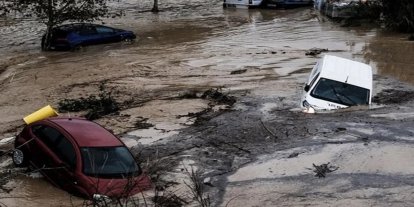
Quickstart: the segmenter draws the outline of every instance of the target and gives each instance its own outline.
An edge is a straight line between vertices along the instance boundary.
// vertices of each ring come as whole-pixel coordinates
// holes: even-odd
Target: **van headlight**
[[[315,113],[315,110],[306,100],[302,102],[303,107],[304,107],[306,108],[302,111],[305,113]]]
[[[307,108],[311,107],[311,106],[305,99],[302,103],[303,107]]]

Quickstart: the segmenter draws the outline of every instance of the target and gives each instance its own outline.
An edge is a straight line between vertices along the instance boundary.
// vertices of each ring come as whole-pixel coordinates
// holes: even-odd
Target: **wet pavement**
[[[407,41],[406,35],[387,32],[373,26],[342,27],[320,16],[310,8],[283,10],[222,10],[221,1],[206,2],[198,1],[163,1],[159,15],[144,12],[150,8],[151,1],[131,1],[122,5],[126,12],[124,18],[103,20],[109,25],[134,31],[140,39],[131,44],[119,43],[87,47],[75,52],[41,52],[37,40],[41,35],[42,27],[33,27],[31,21],[1,21],[0,60],[0,134],[4,137],[11,137],[20,130],[22,117],[47,104],[55,105],[64,98],[77,98],[99,93],[99,85],[104,85],[121,105],[121,113],[108,115],[96,121],[120,135],[126,144],[145,158],[157,155],[182,164],[171,171],[170,179],[183,183],[183,167],[192,166],[204,171],[203,176],[212,179],[208,190],[214,206],[291,206],[304,205],[319,206],[346,205],[405,206],[411,204],[414,185],[411,181],[414,173],[409,164],[413,153],[414,130],[413,97],[400,102],[399,91],[413,92],[414,43]],[[380,96],[372,107],[363,107],[312,115],[300,113],[299,105],[301,91],[308,74],[319,56],[306,56],[306,51],[314,47],[328,49],[326,53],[369,63],[375,69],[374,92]],[[41,178],[16,177],[8,183],[15,190],[0,193],[0,202],[10,206],[55,204],[55,200],[67,200],[62,205],[71,205],[68,195],[50,185]],[[200,95],[211,88],[220,88],[222,93],[235,97],[237,101],[234,105],[222,105],[211,99],[203,99]],[[340,168],[321,179],[314,176],[312,164],[328,163]],[[10,159],[4,159],[3,170],[12,169]],[[40,186],[47,186],[48,190],[43,193],[36,190]],[[389,93],[380,93],[387,88]],[[380,102],[386,98],[394,100]],[[287,158],[296,153],[295,157]]]

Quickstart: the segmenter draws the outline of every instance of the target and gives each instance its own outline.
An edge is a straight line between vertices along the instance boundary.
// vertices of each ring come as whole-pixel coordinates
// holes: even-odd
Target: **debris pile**
[[[147,129],[155,126],[153,125],[155,124],[148,123],[147,120],[148,122],[148,118],[138,117],[139,118],[134,125],[135,127],[135,129]]]
[[[400,103],[407,102],[414,99],[414,93],[413,91],[409,91],[390,89],[386,89],[377,94],[374,98],[373,96],[373,102],[380,104],[395,104]]]
[[[315,56],[321,54],[322,52],[326,52],[330,51],[328,49],[316,48],[312,48],[308,50],[305,54],[307,56]]]
[[[221,89],[210,89],[206,91],[205,91],[201,97],[201,98],[206,99],[211,99],[215,101],[220,104],[225,104],[231,106],[236,102],[236,99],[234,97],[226,95],[221,92]]]
[[[111,93],[107,93],[101,86],[101,90],[98,96],[92,95],[86,98],[82,97],[78,99],[65,99],[59,102],[58,105],[60,112],[74,112],[87,111],[85,116],[88,120],[92,120],[97,119],[105,115],[113,113],[119,111],[119,107],[117,102],[112,98]]]

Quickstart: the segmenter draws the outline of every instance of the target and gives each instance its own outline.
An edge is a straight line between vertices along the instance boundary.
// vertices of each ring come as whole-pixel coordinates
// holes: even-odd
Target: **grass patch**
[[[190,172],[187,168],[186,170],[190,179],[190,183],[185,183],[189,189],[190,189],[193,196],[193,199],[198,203],[200,207],[210,207],[211,203],[209,195],[205,193],[206,191],[200,171],[195,171],[192,167]]]

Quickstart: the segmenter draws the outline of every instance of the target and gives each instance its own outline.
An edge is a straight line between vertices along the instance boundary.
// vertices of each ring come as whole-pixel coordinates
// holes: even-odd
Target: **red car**
[[[51,182],[55,185],[73,194],[88,198],[100,198],[104,196],[119,198],[135,194],[150,187],[150,181],[148,176],[144,175],[128,149],[121,140],[98,124],[84,119],[74,118],[50,118],[33,123],[25,127],[21,133],[16,137],[15,144],[15,149],[13,153],[13,161],[16,166],[21,167],[29,165],[37,169]]]

